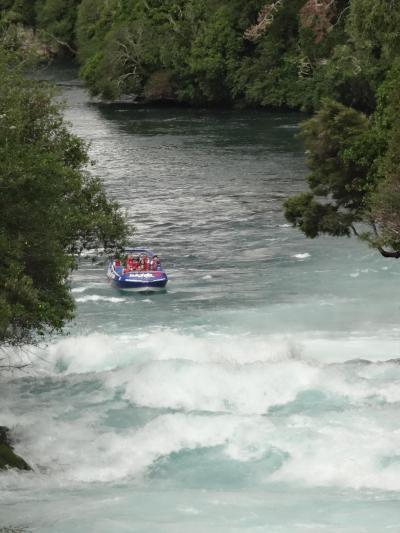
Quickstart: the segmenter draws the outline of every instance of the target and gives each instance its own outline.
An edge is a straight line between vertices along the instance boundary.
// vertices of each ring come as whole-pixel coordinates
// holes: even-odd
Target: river
[[[121,293],[107,285],[104,263],[87,255],[70,281],[78,312],[65,337],[54,338],[48,346],[23,353],[33,364],[25,373],[2,376],[0,424],[12,427],[17,451],[35,468],[33,473],[6,472],[0,475],[0,527],[12,526],[35,532],[239,533],[360,532],[400,531],[400,339],[398,290],[400,264],[384,258],[355,239],[322,238],[308,241],[285,221],[281,204],[290,195],[306,188],[304,150],[297,134],[303,115],[257,111],[208,110],[167,107],[149,108],[94,104],[67,71],[55,73],[67,101],[65,115],[73,130],[91,143],[92,171],[101,176],[110,195],[121,203],[136,228],[134,243],[157,251],[170,278],[167,293],[147,295]]]

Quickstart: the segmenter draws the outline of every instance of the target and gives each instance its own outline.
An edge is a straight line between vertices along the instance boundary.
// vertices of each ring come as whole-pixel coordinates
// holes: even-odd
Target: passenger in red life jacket
[[[151,260],[150,267],[150,269],[153,271],[157,271],[159,268],[160,262],[157,256],[155,254]]]
[[[132,256],[128,256],[127,261],[127,270],[130,271],[134,270],[134,265],[135,267],[134,261]]]
[[[149,258],[147,255],[145,255],[142,257],[141,264],[141,268],[144,272],[145,271],[149,270],[150,263]]]

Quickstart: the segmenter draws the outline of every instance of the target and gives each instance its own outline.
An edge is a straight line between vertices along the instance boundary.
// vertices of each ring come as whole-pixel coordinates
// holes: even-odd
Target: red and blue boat
[[[126,248],[124,256],[122,259],[111,257],[108,265],[107,276],[113,287],[120,289],[127,289],[146,292],[149,291],[156,291],[165,289],[168,279],[166,272],[162,268],[161,263],[157,255],[150,250],[143,248]]]

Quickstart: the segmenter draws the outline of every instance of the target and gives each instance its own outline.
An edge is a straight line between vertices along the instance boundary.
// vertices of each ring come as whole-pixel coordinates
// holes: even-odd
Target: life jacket
[[[133,270],[134,268],[134,262],[132,258],[128,258],[127,263],[127,267],[129,270]]]
[[[150,267],[152,271],[156,271],[158,268],[159,262],[158,258],[152,258],[150,265]]]
[[[145,270],[149,270],[149,268],[150,264],[148,256],[144,256],[142,260],[142,269]]]

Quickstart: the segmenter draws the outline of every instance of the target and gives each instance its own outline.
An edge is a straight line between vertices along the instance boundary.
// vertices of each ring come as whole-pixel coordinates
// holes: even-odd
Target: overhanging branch
[[[386,258],[400,258],[400,251],[389,251],[385,250],[381,247],[379,247],[377,248],[381,255]]]

